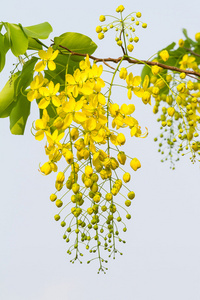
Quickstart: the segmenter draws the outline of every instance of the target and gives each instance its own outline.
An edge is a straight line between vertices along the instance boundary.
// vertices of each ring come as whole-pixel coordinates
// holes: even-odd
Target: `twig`
[[[200,57],[200,55],[191,50],[192,49],[186,48],[184,46],[184,50],[185,49],[195,56]]]

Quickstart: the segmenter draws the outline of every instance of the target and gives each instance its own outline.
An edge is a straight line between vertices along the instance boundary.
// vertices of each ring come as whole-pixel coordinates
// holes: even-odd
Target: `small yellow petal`
[[[44,137],[44,133],[41,129],[40,131],[36,132],[35,137],[36,140],[41,141]]]
[[[56,65],[55,62],[50,60],[49,62],[48,60],[48,69],[52,71],[56,69]]]
[[[38,72],[40,72],[44,70],[46,66],[46,62],[45,61],[41,61],[37,63],[35,67],[35,71]]]

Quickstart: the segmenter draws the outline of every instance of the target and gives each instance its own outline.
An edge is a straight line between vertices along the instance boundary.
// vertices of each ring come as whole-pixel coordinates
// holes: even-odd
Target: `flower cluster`
[[[95,255],[88,263],[95,259],[99,260],[99,271],[108,269],[103,265],[108,261],[102,257],[101,250],[105,250],[110,258],[118,252],[122,254],[117,248],[118,241],[125,243],[121,236],[121,231],[126,232],[127,228],[125,222],[131,218],[130,207],[135,196],[134,191],[129,189],[128,185],[133,175],[128,172],[128,168],[137,171],[142,165],[137,158],[129,157],[122,147],[126,144],[125,130],[129,129],[130,137],[146,138],[148,131],[142,133],[138,120],[133,117],[135,106],[131,101],[127,104],[114,101],[111,96],[114,81],[117,74],[124,84],[120,85],[127,89],[127,97],[130,101],[135,94],[146,105],[153,105],[153,114],[162,111],[157,121],[161,123],[161,131],[159,145],[159,152],[163,153],[166,142],[169,149],[168,157],[172,157],[174,147],[178,144],[178,153],[185,150],[192,154],[191,160],[195,161],[197,154],[200,155],[199,129],[200,119],[200,84],[196,77],[187,78],[188,69],[199,73],[200,60],[192,52],[188,53],[181,51],[182,55],[178,61],[178,67],[170,71],[170,55],[174,55],[170,47],[159,52],[152,62],[137,61],[146,64],[141,76],[135,75],[126,68],[121,66],[124,60],[131,63],[131,59],[127,55],[127,49],[130,53],[133,49],[132,41],[137,43],[139,39],[135,34],[135,27],[140,24],[141,13],[129,14],[125,19],[121,18],[124,8],[121,4],[116,10],[120,15],[121,19],[117,19],[104,27],[97,26],[96,31],[100,39],[104,38],[104,33],[110,28],[115,28],[118,35],[116,39],[118,45],[122,47],[124,56],[119,58],[117,67],[111,72],[112,76],[110,83],[106,83],[102,78],[103,66],[91,61],[88,55],[79,63],[78,67],[70,73],[67,65],[63,84],[57,81],[56,77],[47,77],[46,67],[51,71],[56,69],[56,58],[60,55],[59,51],[49,47],[47,51],[41,50],[37,53],[40,59],[35,66],[35,75],[30,85],[30,89],[27,94],[28,101],[36,100],[41,113],[40,117],[33,125],[35,139],[39,141],[46,140],[45,153],[48,158],[40,167],[40,172],[44,175],[48,175],[53,172],[57,173],[55,183],[55,189],[50,196],[50,200],[54,203],[58,210],[54,217],[64,229],[63,238],[68,245],[67,253],[74,256],[71,262],[77,260],[81,261],[84,249]],[[179,50],[184,47],[185,41],[181,40],[179,44]],[[106,21],[106,16],[100,15],[100,22]],[[200,38],[198,32],[195,37],[198,44]],[[142,22],[142,27],[146,29],[146,24]],[[175,49],[174,56],[178,55]],[[169,68],[165,68],[168,62]],[[138,62],[134,59],[133,64]],[[127,39],[129,44],[126,46]]]
[[[35,98],[42,113],[41,118],[35,121],[35,139],[39,141],[46,139],[45,152],[49,159],[40,168],[41,173],[47,175],[56,171],[55,191],[50,195],[50,199],[60,210],[54,217],[56,221],[62,220],[60,225],[66,228],[63,237],[66,242],[71,244],[67,252],[71,255],[75,251],[74,261],[82,256],[83,245],[91,253],[97,253],[100,265],[100,270],[104,270],[103,262],[107,262],[101,256],[101,249],[108,251],[109,255],[115,257],[117,241],[122,242],[118,228],[122,227],[124,232],[126,231],[125,219],[130,219],[131,215],[128,210],[136,194],[128,188],[127,184],[132,176],[122,168],[130,159],[130,167],[135,171],[141,167],[140,161],[136,158],[131,158],[119,148],[126,144],[125,134],[118,131],[130,127],[130,136],[142,137],[141,130],[137,120],[132,115],[136,107],[132,104],[121,104],[113,103],[110,98],[111,85],[108,89],[108,95],[103,90],[106,84],[101,77],[103,70],[102,65],[91,64],[88,55],[84,60],[80,61],[79,66],[72,74],[65,74],[65,85],[63,89],[59,83],[55,84],[44,77],[41,72],[36,74],[30,86],[30,90],[26,98],[31,101]],[[135,82],[130,75],[127,81],[129,90],[136,92],[134,88]],[[51,59],[57,55],[48,48],[47,53],[51,53]],[[38,62],[35,67],[36,71],[40,70],[41,62]],[[60,162],[62,170],[58,172],[58,162]],[[41,58],[46,57],[44,53],[38,53]],[[53,109],[54,115],[50,114]]]
[[[159,140],[159,147],[158,151],[165,157],[160,162],[170,159],[173,170],[175,166],[172,158],[176,154],[182,153],[182,157],[189,152],[191,156],[190,158],[192,162],[195,162],[197,155],[200,155],[200,144],[199,140],[200,120],[200,82],[194,77],[188,80],[186,70],[192,70],[196,72],[200,72],[199,63],[194,55],[190,54],[184,54],[179,61],[179,68],[184,71],[181,73],[176,73],[160,68],[157,74],[153,73],[153,67],[150,74],[150,81],[152,90],[157,88],[157,92],[155,96],[155,104],[153,108],[153,111],[156,115],[160,109],[161,114],[157,121],[161,123],[161,133],[159,137],[155,138],[155,142]],[[159,53],[159,57],[164,61],[169,59],[169,54],[166,49]],[[184,43],[179,41],[179,47],[183,47]],[[165,158],[166,148],[170,150]],[[179,160],[178,155],[176,160]]]
[[[104,38],[105,33],[110,29],[115,29],[116,33],[115,42],[116,40],[117,45],[123,47],[130,52],[132,52],[134,48],[133,44],[138,42],[139,38],[136,34],[136,28],[141,24],[142,28],[146,28],[147,24],[141,21],[140,22],[141,15],[142,16],[141,12],[134,12],[130,14],[126,17],[124,18],[122,17],[122,13],[125,9],[123,5],[121,5],[117,7],[116,12],[120,14],[120,18],[114,17],[114,21],[103,26],[99,25],[96,28],[96,32],[98,33],[98,37],[100,40]],[[107,17],[107,16],[102,15],[98,18],[100,22],[105,22]]]

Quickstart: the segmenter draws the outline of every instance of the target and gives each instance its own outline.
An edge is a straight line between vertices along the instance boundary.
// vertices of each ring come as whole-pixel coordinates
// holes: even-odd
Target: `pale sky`
[[[126,146],[131,155],[140,159],[143,167],[133,175],[133,185],[136,197],[131,208],[132,219],[127,223],[128,231],[123,235],[127,244],[119,246],[124,255],[109,261],[107,274],[97,275],[98,263],[70,265],[66,244],[62,238],[63,230],[52,218],[58,212],[49,199],[49,195],[53,190],[55,175],[43,176],[38,172],[39,163],[45,161],[44,149],[42,143],[36,141],[30,132],[32,122],[39,117],[34,106],[24,136],[14,136],[9,132],[9,119],[1,119],[0,134],[1,138],[0,163],[1,184],[0,253],[0,299],[5,300],[94,300],[120,300],[124,299],[145,300],[200,300],[200,242],[199,238],[200,220],[200,207],[199,186],[200,172],[199,163],[191,164],[188,156],[184,157],[176,166],[176,171],[171,171],[168,163],[160,164],[161,157],[157,151],[157,146],[152,140],[159,132],[159,126],[150,106],[138,105],[137,116],[142,126],[148,127],[149,135],[146,139],[129,138]],[[142,20],[148,24],[148,28],[140,33],[140,41],[135,48],[134,56],[141,59],[146,59],[173,41],[183,38],[182,28],[186,28],[191,39],[200,30],[199,13],[200,7],[199,0],[192,0],[188,2],[170,0],[166,2],[141,0],[136,2],[126,0],[122,2],[104,0],[97,2],[90,0],[67,1],[59,0],[52,2],[46,0],[29,2],[10,0],[1,4],[1,20],[13,23],[21,23],[24,27],[47,21],[51,24],[54,30],[50,37],[58,36],[63,33],[73,31],[82,33],[92,38],[98,45],[95,55],[99,57],[117,57],[121,55],[111,36],[99,42],[94,28],[99,24],[98,19],[101,14],[114,14],[117,6],[123,3],[126,12],[142,11]],[[6,82],[15,59],[9,54],[6,69],[0,75],[0,87],[2,88]],[[116,101],[122,104],[125,100],[120,98],[120,94],[116,92]],[[137,75],[137,69],[132,68],[132,72]],[[134,104],[139,99],[133,99]]]

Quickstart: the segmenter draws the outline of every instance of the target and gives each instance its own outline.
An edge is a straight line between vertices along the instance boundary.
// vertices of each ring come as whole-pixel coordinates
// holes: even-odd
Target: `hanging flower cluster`
[[[125,134],[118,131],[129,127],[131,136],[139,137],[143,136],[137,120],[132,115],[136,107],[132,104],[125,104],[119,105],[111,101],[111,85],[107,92],[103,93],[105,83],[101,77],[103,70],[102,65],[91,64],[88,56],[80,62],[78,67],[73,74],[65,74],[65,86],[62,90],[58,82],[55,86],[52,81],[48,81],[40,72],[35,76],[30,86],[30,90],[26,97],[30,101],[37,99],[38,107],[42,110],[41,118],[35,121],[35,138],[39,141],[46,139],[45,152],[49,159],[39,168],[42,174],[47,175],[52,172],[57,172],[55,190],[50,196],[50,200],[60,209],[54,217],[56,221],[61,220],[61,226],[66,228],[63,237],[67,243],[70,243],[68,254],[75,253],[72,263],[82,255],[83,246],[92,253],[97,253],[100,265],[100,270],[104,269],[103,264],[104,260],[101,255],[102,248],[115,257],[117,241],[122,242],[119,233],[119,227],[126,231],[125,219],[130,219],[129,207],[136,194],[128,188],[127,184],[132,176],[121,168],[129,161],[131,168],[135,171],[141,167],[140,161],[136,158],[130,158],[121,148],[126,142]],[[45,62],[38,62],[35,67],[36,71],[40,70],[44,63],[49,67],[47,57],[43,52],[38,54]],[[137,83],[130,75],[127,80],[129,90],[135,92]],[[51,64],[58,53],[54,52],[49,48],[46,54],[51,53]],[[49,107],[54,108],[55,113],[52,118],[48,112]],[[62,170],[58,172],[58,161],[62,161]]]
[[[80,61],[78,67],[70,73],[67,66],[63,84],[47,76],[49,71],[57,70],[56,58],[61,53],[50,46],[47,51],[41,50],[37,53],[40,59],[35,66],[35,74],[26,98],[31,102],[35,99],[41,112],[40,119],[36,120],[33,127],[35,139],[39,141],[46,140],[45,153],[48,157],[47,161],[40,166],[40,172],[46,176],[53,172],[57,173],[55,184],[55,189],[50,196],[50,200],[55,203],[58,210],[54,217],[64,229],[63,238],[69,246],[67,251],[68,255],[73,255],[72,264],[76,260],[81,261],[84,249],[95,256],[87,261],[89,263],[95,259],[99,259],[99,271],[106,270],[107,259],[102,257],[102,250],[108,251],[108,256],[114,258],[117,252],[121,253],[117,247],[118,242],[125,242],[121,236],[121,231],[127,231],[125,221],[131,218],[130,207],[135,197],[134,191],[127,186],[133,175],[123,168],[130,168],[136,172],[141,166],[140,161],[136,158],[131,157],[125,152],[123,147],[126,143],[125,129],[130,131],[130,136],[143,138],[148,135],[148,131],[142,132],[137,119],[133,117],[135,109],[132,99],[133,95],[139,98],[146,105],[153,105],[153,113],[158,113],[161,107],[161,114],[157,121],[161,123],[161,130],[159,146],[159,152],[164,153],[161,149],[166,142],[170,150],[168,156],[172,158],[172,150],[178,142],[178,153],[185,150],[192,154],[191,160],[195,161],[197,154],[200,155],[199,129],[200,119],[200,84],[197,77],[191,77],[191,81],[186,79],[188,72],[192,69],[198,77],[200,60],[192,53],[185,54],[184,49],[178,61],[179,67],[170,71],[171,63],[165,68],[172,57],[177,55],[176,49],[170,52],[171,46],[159,52],[156,58],[151,62],[132,59],[127,56],[127,49],[130,53],[133,49],[132,41],[138,42],[138,36],[133,37],[129,35],[135,32],[134,24],[138,27],[141,13],[137,12],[134,18],[132,14],[123,19],[122,14],[124,8],[121,4],[116,10],[122,17],[105,27],[97,26],[96,30],[100,39],[104,38],[104,33],[110,28],[115,27],[119,35],[116,40],[118,45],[122,47],[124,57],[109,60],[119,63],[112,73],[111,83],[106,83],[102,78],[103,66],[95,63],[101,60],[88,55]],[[117,75],[125,85],[120,85],[127,89],[127,98],[132,101],[127,104],[114,101],[111,96],[113,85]],[[141,63],[145,65],[141,76],[135,75],[120,64],[128,60],[129,64]],[[80,55],[59,44],[60,49],[67,49],[67,55]],[[179,48],[185,47],[182,39],[179,43]],[[99,21],[104,22],[107,17],[102,15]],[[142,27],[146,29],[146,24],[142,22]],[[198,43],[200,38],[198,33],[196,39]],[[131,43],[126,47],[126,39]],[[95,61],[91,65],[90,57]],[[125,23],[130,19],[132,23]],[[165,132],[171,136],[166,137]]]

